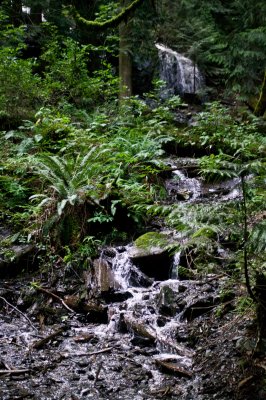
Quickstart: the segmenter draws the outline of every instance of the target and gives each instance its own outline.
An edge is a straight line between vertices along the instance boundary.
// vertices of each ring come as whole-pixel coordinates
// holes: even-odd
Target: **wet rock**
[[[185,201],[189,200],[193,195],[193,191],[188,189],[188,188],[183,187],[182,189],[181,184],[179,181],[172,179],[170,179],[165,181],[165,187],[170,198],[174,201],[176,200]]]
[[[116,255],[116,251],[112,248],[108,247],[104,249],[102,253],[102,258],[114,258]]]
[[[123,302],[132,297],[133,297],[132,293],[131,293],[128,291],[116,291],[118,292],[112,291],[107,292],[103,293],[102,297],[105,301],[107,303],[112,303]]]
[[[119,286],[115,280],[113,271],[112,270],[112,264],[105,259],[100,258],[93,261],[93,267],[87,271],[84,272],[84,276],[85,284],[88,290],[89,298],[95,298],[99,297],[103,294],[113,290],[119,288]]]
[[[240,179],[238,178],[234,178],[230,179],[220,182],[216,183],[221,179],[220,175],[216,176],[213,176],[213,178],[214,182],[204,182],[202,186],[202,192],[201,196],[203,197],[207,197],[218,196],[220,197],[228,195],[234,191],[235,190],[236,190],[235,197],[239,196],[240,192],[239,191]]]
[[[158,327],[162,327],[165,326],[169,319],[163,316],[159,316],[157,320],[157,325]]]
[[[143,272],[150,277],[154,278],[156,280],[165,280],[169,278],[171,273],[172,265],[172,257],[169,250],[172,245],[173,247],[173,239],[166,235],[162,233],[154,232],[148,232],[138,238],[135,242],[133,247],[129,251],[129,256],[132,262]]]
[[[100,323],[107,323],[108,321],[108,307],[104,305],[91,301],[90,301],[83,305],[83,310],[88,313],[87,314],[86,318],[87,322]]]
[[[87,367],[90,366],[90,361],[86,360],[79,360],[78,362],[77,360],[77,365],[81,368]]]
[[[135,346],[144,347],[146,347],[154,344],[154,340],[152,339],[147,338],[142,336],[137,335],[133,335],[135,336],[131,339],[131,344]]]
[[[94,271],[94,275],[93,277],[95,281],[95,284],[100,292],[107,292],[115,287],[115,281],[112,269],[108,262],[104,259],[95,259],[93,263]]]
[[[186,342],[187,342],[192,338],[190,338],[186,328],[182,327],[181,327],[176,334],[176,338],[177,342],[181,343]]]
[[[72,381],[79,381],[81,377],[80,378],[79,374],[74,374],[73,372],[73,374],[69,376],[69,380]]]
[[[168,285],[163,285],[165,286],[162,286],[159,293],[157,297],[157,306],[160,313],[160,314],[168,316],[174,316],[177,312],[179,307],[178,306],[176,302],[178,291],[176,291]]]
[[[184,293],[188,288],[189,287],[182,283],[179,283],[178,289],[179,291],[179,293]]]
[[[146,288],[151,286],[153,284],[154,280],[146,275],[140,271],[136,269],[132,269],[130,274],[129,281],[130,286],[137,287],[142,287]]]
[[[26,270],[31,270],[34,266],[34,258],[36,251],[36,247],[31,244],[23,244],[19,245],[13,245],[5,249],[0,252],[0,279],[8,277],[12,277]]]
[[[216,303],[215,299],[212,297],[208,297],[200,299],[195,299],[196,301],[191,303],[185,310],[183,315],[186,320],[190,321],[202,315],[211,311],[214,307]]]

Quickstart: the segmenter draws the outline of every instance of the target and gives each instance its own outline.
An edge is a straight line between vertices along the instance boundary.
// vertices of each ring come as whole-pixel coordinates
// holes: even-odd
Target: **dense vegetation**
[[[244,277],[252,298],[259,301],[253,289],[256,277],[266,273],[262,258],[265,251],[265,129],[263,118],[255,118],[251,107],[257,102],[264,75],[266,34],[265,26],[266,4],[260,1],[220,1],[208,2],[184,1],[139,1],[129,13],[124,11],[134,2],[92,1],[29,1],[0,1],[0,109],[1,141],[0,212],[2,224],[11,226],[15,234],[9,241],[37,241],[39,247],[45,247],[45,262],[53,263],[57,256],[80,267],[86,266],[88,257],[94,257],[102,244],[127,243],[144,231],[154,218],[182,232],[184,237],[183,250],[193,257],[194,268],[200,273],[212,272],[222,267],[235,280]],[[163,161],[170,146],[183,149],[192,148],[200,151],[202,156],[198,160],[198,171],[206,181],[237,177],[241,180],[242,196],[238,201],[215,204],[169,204],[162,181],[163,172],[168,168]],[[176,112],[185,106],[178,95],[164,101],[160,97],[160,85],[156,63],[155,40],[163,42],[193,59],[206,74],[208,102],[200,106],[193,126],[179,128],[175,121]],[[120,55],[126,53],[132,61],[120,70],[122,80],[124,69],[132,68],[132,96],[118,100],[119,81],[119,33],[120,37]],[[220,265],[215,254],[218,244],[230,252],[226,265]],[[95,22],[87,25],[81,18]],[[122,24],[127,24],[127,29],[121,29]],[[103,21],[112,21],[109,25]]]

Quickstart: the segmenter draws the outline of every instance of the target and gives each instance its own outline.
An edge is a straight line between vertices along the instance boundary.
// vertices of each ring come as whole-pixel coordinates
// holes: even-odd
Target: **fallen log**
[[[146,338],[155,343],[156,339],[156,332],[153,330],[145,326],[143,323],[136,320],[127,315],[124,315],[124,321],[128,328],[136,334],[142,337]]]

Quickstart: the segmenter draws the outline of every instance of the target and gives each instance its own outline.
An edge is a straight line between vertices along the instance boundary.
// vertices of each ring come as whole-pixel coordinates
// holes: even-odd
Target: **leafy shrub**
[[[18,57],[16,50],[9,48],[0,48],[0,108],[2,116],[2,120],[4,120],[3,116],[10,121],[10,124],[15,124],[23,119],[31,117],[40,103],[41,97],[39,88],[40,86],[40,78],[32,73],[34,62],[33,60],[23,60]]]
[[[47,98],[48,103],[53,104],[57,104],[63,99],[73,103],[78,107],[93,108],[95,105],[111,98],[117,93],[118,81],[113,75],[111,66],[104,60],[102,60],[102,67],[90,75],[88,71],[89,55],[91,50],[92,52],[94,47],[82,45],[70,38],[63,39],[57,36],[47,44],[44,52],[41,58],[46,65],[45,70],[43,83]]]

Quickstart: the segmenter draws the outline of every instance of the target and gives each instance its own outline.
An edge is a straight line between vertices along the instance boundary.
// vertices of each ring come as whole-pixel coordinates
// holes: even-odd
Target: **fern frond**
[[[259,223],[255,225],[251,233],[249,238],[248,243],[253,251],[257,253],[264,253],[266,250],[266,220],[264,220]]]

